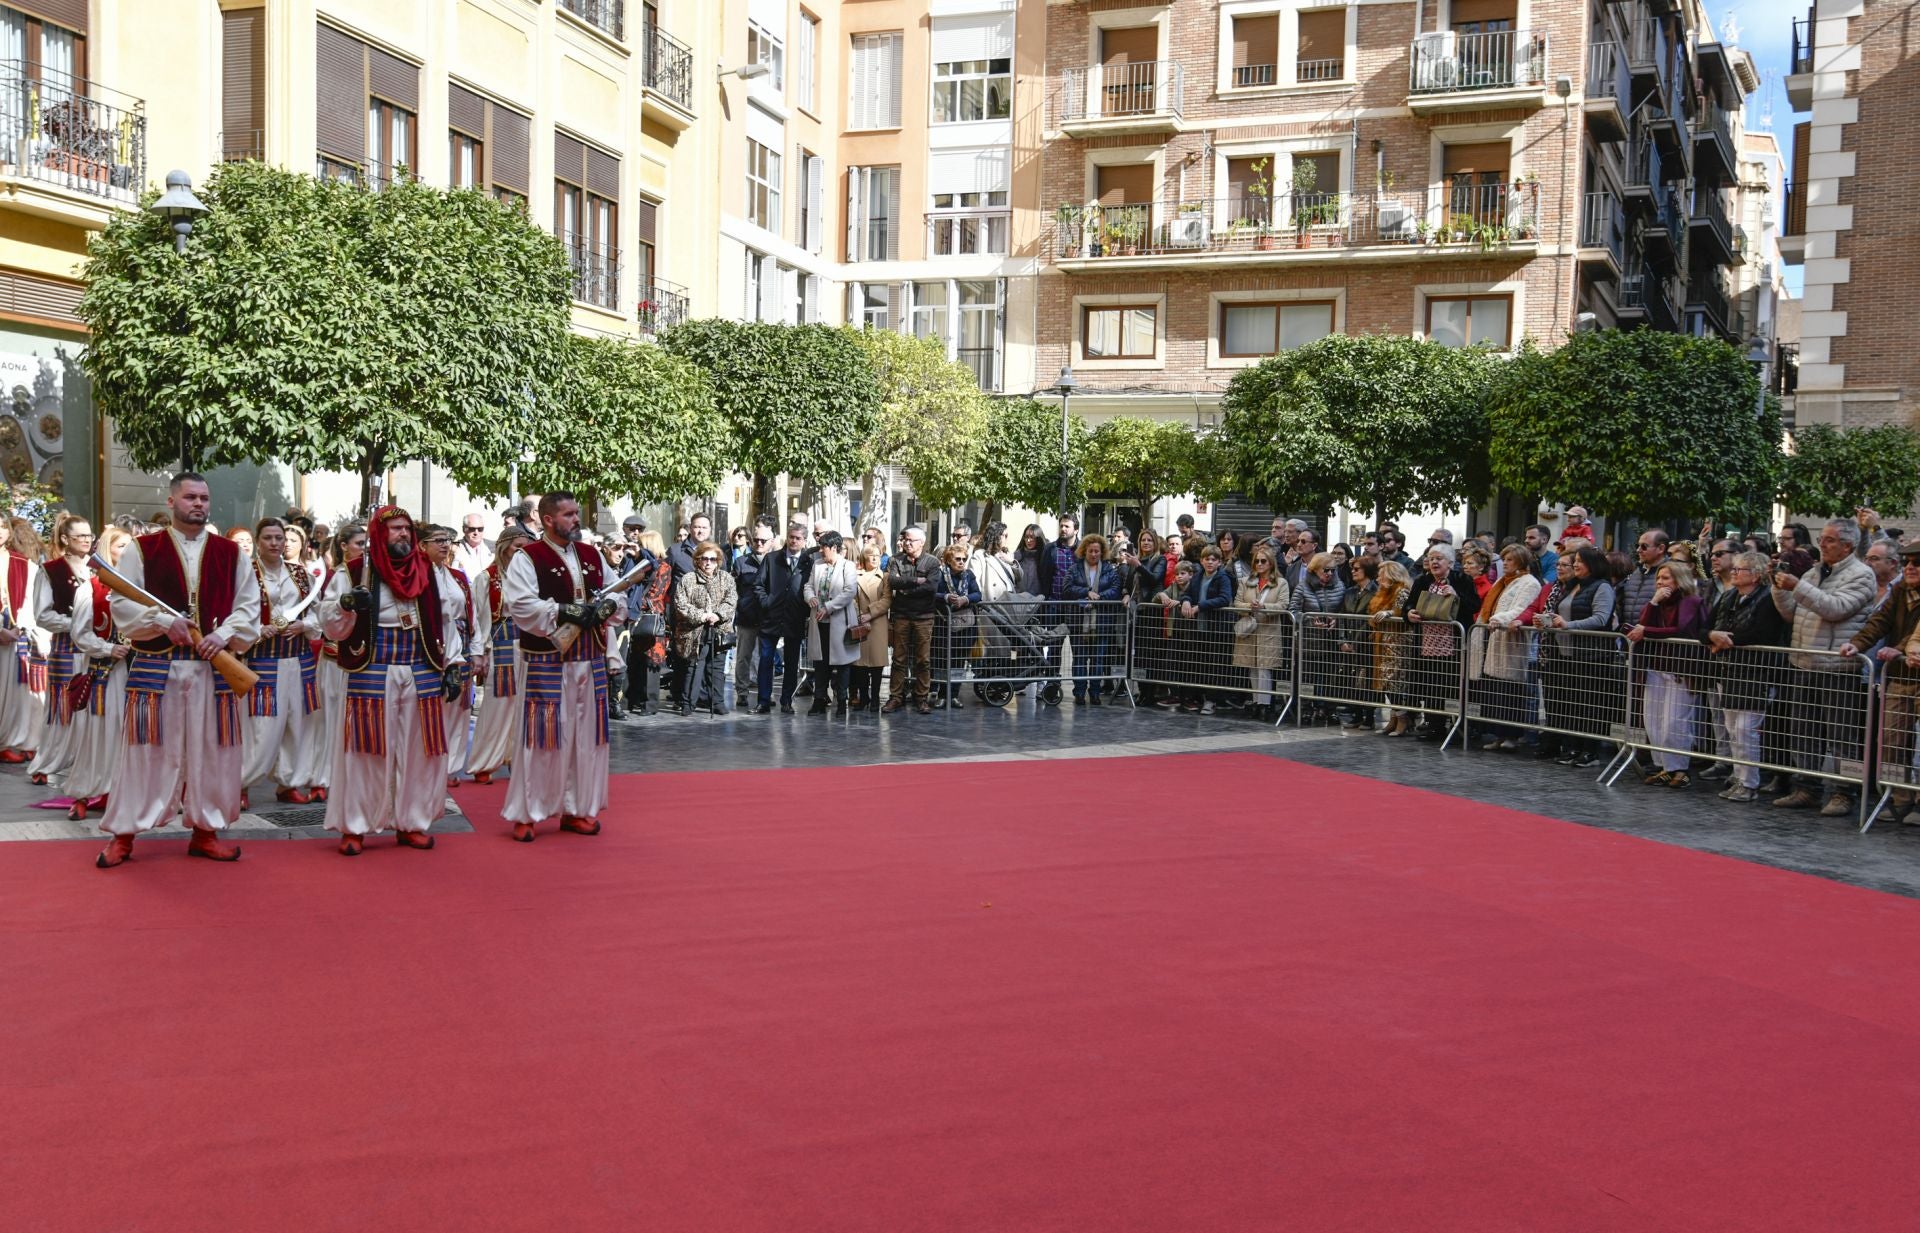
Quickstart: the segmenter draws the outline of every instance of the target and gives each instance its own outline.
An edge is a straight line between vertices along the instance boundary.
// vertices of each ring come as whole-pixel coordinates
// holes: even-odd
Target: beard
[[[413,551],[413,545],[410,543],[388,544],[387,549],[390,559],[397,562],[406,559]]]
[[[174,520],[177,525],[192,526],[204,526],[208,520],[208,513],[204,510],[184,510],[174,514]]]

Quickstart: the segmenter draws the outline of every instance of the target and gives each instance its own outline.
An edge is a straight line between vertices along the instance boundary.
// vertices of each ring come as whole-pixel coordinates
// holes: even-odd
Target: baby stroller
[[[1039,596],[1017,593],[981,606],[983,654],[972,662],[975,696],[989,706],[1006,706],[1020,685],[1047,677],[1051,665],[1058,666],[1066,627],[1045,625],[1046,602]],[[1039,697],[1048,705],[1058,705],[1062,691],[1058,679],[1045,682]]]

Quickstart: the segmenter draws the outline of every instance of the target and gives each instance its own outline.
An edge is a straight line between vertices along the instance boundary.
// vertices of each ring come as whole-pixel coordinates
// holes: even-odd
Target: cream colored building
[[[574,325],[582,331],[638,337],[683,316],[716,313],[717,146],[712,142],[719,8],[701,0],[229,0],[21,0],[0,5],[0,359],[9,392],[25,376],[32,413],[11,428],[0,418],[0,469],[64,470],[70,505],[98,514],[145,509],[161,497],[155,478],[128,467],[94,417],[70,358],[86,339],[73,310],[86,236],[174,167],[201,179],[220,161],[246,158],[378,183],[401,166],[429,184],[470,186],[523,201],[534,219],[565,241],[576,271]],[[219,521],[246,521],[298,501],[326,518],[347,514],[355,489],[347,479],[241,467],[216,478]],[[394,477],[394,494],[446,522],[469,504],[456,487],[416,467]],[[38,447],[56,425],[37,409],[58,403],[63,414],[51,452]]]

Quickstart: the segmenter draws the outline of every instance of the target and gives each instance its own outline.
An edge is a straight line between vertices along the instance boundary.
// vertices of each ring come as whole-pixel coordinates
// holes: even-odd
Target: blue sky
[[[1788,155],[1793,114],[1785,96],[1784,81],[1790,57],[1792,21],[1805,17],[1809,5],[1801,0],[1747,0],[1730,4],[1707,2],[1706,10],[1721,42],[1735,43],[1752,55],[1763,77],[1762,88],[1749,99],[1748,127],[1762,128],[1763,99],[1772,99],[1772,129],[1780,138],[1783,155]],[[1729,36],[1728,25],[1730,16],[1737,25],[1737,38]]]

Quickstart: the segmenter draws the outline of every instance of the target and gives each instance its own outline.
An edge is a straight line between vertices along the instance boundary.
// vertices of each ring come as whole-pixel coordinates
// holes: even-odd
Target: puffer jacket
[[[1777,611],[1792,624],[1790,661],[1797,669],[1857,673],[1858,665],[1836,655],[1797,653],[1807,651],[1836,652],[1863,628],[1878,590],[1874,571],[1857,555],[1851,554],[1822,575],[1823,567],[1817,564],[1800,577],[1798,585],[1792,590],[1776,588],[1771,594]]]

